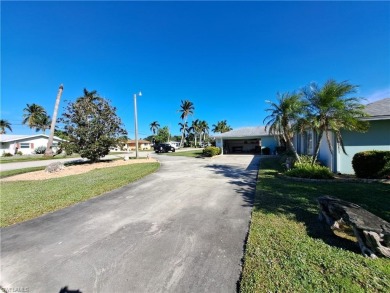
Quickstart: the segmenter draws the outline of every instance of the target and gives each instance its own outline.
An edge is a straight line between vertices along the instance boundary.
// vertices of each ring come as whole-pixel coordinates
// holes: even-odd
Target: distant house
[[[271,153],[275,153],[278,142],[277,143],[277,138],[273,135],[271,135],[266,131],[264,126],[258,126],[254,127],[247,127],[235,129],[230,131],[215,135],[216,142],[216,146],[222,148],[222,154],[249,153],[260,153],[260,149],[267,147],[271,149]]]
[[[20,150],[24,155],[33,154],[35,149],[42,146],[46,147],[48,142],[49,136],[44,134],[30,135],[14,135],[0,134],[0,150],[1,154],[5,153],[9,153],[14,154]],[[65,140],[58,137],[53,137],[53,146],[52,148],[54,152],[58,149],[58,143]]]
[[[141,150],[150,150],[151,148],[151,142],[146,140],[138,140],[138,148]],[[127,150],[135,150],[136,148],[136,141],[134,140],[128,140],[125,144],[123,148]]]
[[[343,153],[340,147],[337,143],[333,133],[329,133],[331,144],[333,147],[333,156],[330,151],[325,136],[321,141],[318,159],[325,165],[329,167],[331,171],[346,174],[355,174],[352,165],[352,160],[354,155],[359,152],[373,150],[383,150],[390,151],[390,98],[386,98],[366,105],[365,112],[370,116],[361,119],[369,122],[370,126],[368,131],[364,133],[348,131],[342,131],[342,136],[347,156]],[[312,155],[317,141],[316,133],[310,130],[303,133],[295,135],[294,140],[294,144],[298,153]]]

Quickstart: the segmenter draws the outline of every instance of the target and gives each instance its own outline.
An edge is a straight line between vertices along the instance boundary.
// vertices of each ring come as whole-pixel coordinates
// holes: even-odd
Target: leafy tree
[[[46,120],[43,117],[47,116],[46,110],[41,106],[34,103],[32,104],[27,104],[25,109],[24,107],[23,112],[24,110],[23,118],[24,118],[22,122],[23,124],[27,124],[30,128],[30,129],[35,128],[38,132],[41,128],[42,124],[42,120]]]
[[[187,100],[183,101],[182,99],[181,104],[179,111],[181,113],[180,117],[183,121],[185,124],[188,116],[193,114],[195,109],[193,104],[191,101]],[[183,145],[184,139],[184,132],[182,132],[181,142],[180,143],[180,147],[184,146]]]
[[[263,123],[267,122],[265,128],[269,133],[274,135],[281,136],[286,143],[288,150],[292,152],[298,162],[300,162],[300,158],[292,142],[292,140],[294,133],[294,127],[299,119],[302,117],[305,104],[301,99],[301,94],[295,94],[285,93],[281,95],[279,93],[277,98],[278,102],[276,103],[268,101],[271,107],[265,110],[271,114],[264,119]]]
[[[170,134],[168,126],[164,126],[164,127],[158,129],[157,134],[155,137],[156,143],[161,143],[169,141],[169,138]]]
[[[315,82],[303,89],[302,93],[307,103],[308,114],[302,121],[301,128],[310,125],[317,133],[318,137],[312,161],[312,166],[318,157],[321,140],[325,134],[330,152],[333,153],[333,149],[330,140],[329,133],[334,132],[336,140],[340,145],[343,152],[346,154],[342,137],[341,132],[343,130],[363,132],[367,131],[369,125],[367,121],[363,121],[358,119],[367,115],[364,111],[364,105],[362,105],[362,98],[354,97],[348,97],[348,95],[356,92],[358,86],[350,84],[346,81],[340,82],[331,79],[326,82],[321,89]]]
[[[84,89],[84,96],[80,97],[74,102],[70,102],[67,106],[61,120],[65,125],[65,129],[69,137],[69,141],[64,143],[63,146],[67,153],[77,152],[81,157],[90,159],[94,163],[109,153],[109,147],[117,145],[119,136],[127,134],[127,132],[123,129],[121,120],[116,114],[116,108],[110,105],[108,101],[98,95],[96,91],[89,92],[87,89]]]
[[[0,134],[6,134],[6,129],[10,130],[12,133],[11,123],[4,119],[0,119]]]
[[[215,133],[222,133],[227,132],[233,129],[228,125],[226,120],[221,120],[223,121],[218,121],[217,124],[213,124],[212,127],[213,127],[212,131]]]

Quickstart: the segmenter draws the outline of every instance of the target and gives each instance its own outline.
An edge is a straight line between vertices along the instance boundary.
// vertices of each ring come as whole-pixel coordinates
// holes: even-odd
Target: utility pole
[[[56,99],[53,115],[51,124],[49,140],[48,141],[44,156],[53,156],[54,154],[52,150],[52,146],[53,142],[55,127],[58,111],[60,100],[63,90],[63,85],[62,83],[59,87]]]

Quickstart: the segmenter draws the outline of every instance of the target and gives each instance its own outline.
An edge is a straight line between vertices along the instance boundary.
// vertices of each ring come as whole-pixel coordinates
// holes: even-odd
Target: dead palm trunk
[[[49,138],[45,152],[44,156],[53,156],[52,146],[53,142],[55,126],[57,117],[59,104],[63,89],[63,85],[61,84],[59,87],[57,95],[54,109],[51,126],[50,130],[50,134]]]

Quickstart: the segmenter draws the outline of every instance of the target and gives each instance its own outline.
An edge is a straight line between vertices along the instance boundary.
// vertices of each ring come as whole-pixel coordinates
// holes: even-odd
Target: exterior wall
[[[352,160],[354,155],[359,152],[373,150],[377,150],[390,151],[390,120],[380,120],[376,121],[370,121],[370,127],[367,133],[347,132],[342,132],[345,149],[348,155],[346,155],[340,150],[336,151],[339,157],[339,167],[337,171],[346,174],[354,174],[354,171],[352,167]]]
[[[47,145],[48,139],[45,137],[37,137],[35,138],[31,138],[21,139],[17,141],[13,142],[7,142],[1,143],[1,153],[7,152],[12,154],[16,154],[15,153],[17,147],[17,151],[22,151],[23,155],[27,155],[34,154],[34,150],[39,147],[43,146],[46,147]],[[59,142],[59,140],[53,139],[53,144],[55,144]],[[22,144],[28,144],[27,148],[21,146],[25,146]],[[53,147],[53,151],[55,151],[58,149],[55,147]]]
[[[330,151],[325,133],[320,143],[320,147],[319,152],[318,159],[323,165],[328,167],[332,172],[337,172],[337,162],[335,162],[335,156],[332,156],[332,154]],[[333,133],[328,133],[332,147],[334,152],[337,152],[337,147],[335,143],[335,139]]]

